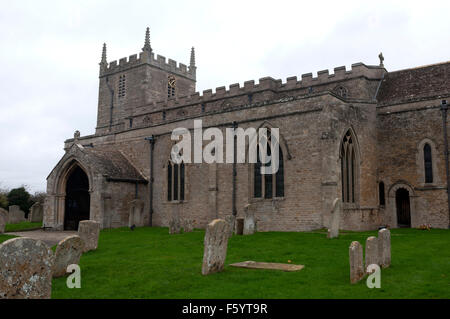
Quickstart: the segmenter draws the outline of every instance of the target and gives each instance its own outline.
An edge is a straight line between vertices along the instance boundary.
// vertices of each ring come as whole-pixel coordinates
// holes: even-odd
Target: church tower
[[[96,134],[102,134],[120,131],[131,126],[132,116],[136,114],[137,110],[148,107],[147,111],[151,111],[151,103],[189,95],[195,92],[196,75],[195,54],[194,48],[191,49],[190,62],[189,66],[169,59],[166,63],[166,57],[159,55],[155,57],[150,42],[150,31],[147,27],[143,49],[139,55],[135,54],[117,61],[107,62],[107,55],[106,44],[103,45],[102,55],[100,64],[98,110]]]

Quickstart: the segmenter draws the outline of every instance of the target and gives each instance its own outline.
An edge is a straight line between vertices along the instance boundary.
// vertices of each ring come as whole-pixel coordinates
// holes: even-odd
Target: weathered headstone
[[[2,208],[0,208],[0,234],[3,233],[4,233],[6,224],[7,224],[8,220],[8,211]]]
[[[249,235],[253,234],[256,230],[256,221],[254,212],[251,206],[251,204],[247,204],[244,209],[245,215],[243,229],[243,235]]]
[[[365,252],[365,267],[367,267],[372,264],[380,265],[379,264],[379,259],[378,242],[378,238],[377,238],[373,236],[369,236],[366,241]]]
[[[229,224],[224,220],[220,219],[216,219],[207,225],[204,241],[204,251],[202,269],[202,274],[207,275],[213,273],[223,271],[226,255],[229,236]]]
[[[52,251],[46,244],[41,241],[28,238],[22,237],[8,240],[0,244],[0,299],[6,298],[9,299],[49,299],[51,296],[52,274],[52,268],[54,257]]]
[[[13,224],[19,223],[27,220],[25,218],[25,213],[22,211],[18,205],[11,205],[13,206],[9,206],[9,218],[8,223]]]
[[[83,253],[92,250],[96,250],[98,246],[98,242],[100,230],[100,223],[90,220],[84,220],[79,222],[78,234],[81,239],[83,240],[84,244]]]
[[[32,223],[38,222],[42,222],[43,220],[43,206],[41,203],[37,202],[30,208],[30,213],[28,218],[30,222],[34,222]]]
[[[333,202],[332,206],[331,215],[331,226],[329,230],[328,231],[327,237],[330,238],[337,238],[339,234],[339,227],[341,212],[341,201],[337,197]]]
[[[280,270],[290,272],[302,270],[304,267],[304,265],[289,264],[281,263],[258,262],[252,261],[243,261],[245,262],[233,263],[235,264],[230,264],[230,266],[242,268],[255,269],[259,269]]]
[[[179,210],[179,205],[177,204],[173,204],[172,206],[170,218],[169,223],[169,234],[179,234],[181,231],[181,224]]]
[[[55,256],[53,266],[53,278],[60,277],[66,275],[66,271],[68,266],[72,264],[78,264],[83,251],[84,246],[84,242],[80,237],[76,235],[72,235],[67,237],[59,242],[56,248],[55,252]]]
[[[184,219],[183,222],[183,232],[187,233],[188,232],[192,232],[194,228],[193,220],[191,219]]]
[[[364,276],[365,272],[364,272],[363,249],[361,245],[358,241],[353,241],[350,246],[349,249],[350,276],[350,281],[352,284],[356,283],[361,280]]]
[[[128,226],[130,227],[134,225],[136,227],[143,227],[144,225],[144,207],[145,205],[143,201],[138,199],[135,199],[129,203],[130,207],[129,214],[129,221]]]
[[[236,218],[235,223],[236,231],[235,229],[235,234],[238,235],[243,235],[244,223],[244,218]]]
[[[386,268],[390,266],[391,260],[391,239],[390,230],[385,228],[378,231],[378,240],[379,258],[380,266],[384,268]]]
[[[235,225],[236,217],[233,215],[228,215],[225,217],[225,221],[228,223],[229,227],[229,237],[231,237],[232,236],[234,231],[235,231]]]

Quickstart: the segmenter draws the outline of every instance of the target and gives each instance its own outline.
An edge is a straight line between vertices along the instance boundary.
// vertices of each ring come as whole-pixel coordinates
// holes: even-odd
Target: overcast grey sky
[[[108,45],[108,62],[140,52],[143,45],[146,26],[150,26],[152,47],[155,53],[188,65],[191,45],[196,47],[197,91],[231,84],[268,76],[282,79],[303,74],[344,65],[349,68],[352,63],[378,64],[378,55],[381,50],[385,57],[385,66],[390,71],[446,61],[450,60],[450,1],[281,1],[231,1],[110,1],[0,1],[0,94],[0,188],[28,185],[31,192],[45,190],[47,176],[63,154],[63,141],[73,136],[73,132],[78,129],[84,136],[95,132],[98,91],[98,67],[103,41]]]

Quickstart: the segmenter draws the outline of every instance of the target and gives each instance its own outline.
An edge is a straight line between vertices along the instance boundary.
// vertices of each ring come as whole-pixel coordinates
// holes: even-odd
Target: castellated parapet
[[[110,131],[116,132],[131,129],[161,124],[172,121],[195,117],[200,117],[204,114],[232,111],[251,104],[291,97],[327,92],[340,98],[353,101],[357,100],[372,101],[375,97],[377,85],[385,72],[384,67],[376,66],[369,66],[362,63],[355,63],[349,71],[343,66],[334,68],[333,74],[328,70],[318,71],[315,78],[312,73],[303,74],[299,81],[296,76],[287,78],[285,82],[280,79],[269,77],[260,78],[256,84],[254,80],[245,81],[242,87],[239,83],[229,85],[229,90],[224,86],[217,87],[215,91],[208,89],[201,92],[194,92],[169,98],[165,98],[158,100],[153,99],[150,103],[137,105],[123,122],[115,124]],[[163,57],[158,56],[160,64],[175,69],[177,64],[170,59],[168,64]],[[106,128],[102,130],[98,128],[97,133],[102,135],[108,132]],[[134,59],[130,61],[122,61],[123,66],[129,65]],[[118,66],[114,64],[111,70],[120,68],[120,62]],[[180,64],[179,69],[185,70],[185,66]]]
[[[166,60],[164,56],[160,55],[156,55],[156,59],[153,52],[144,51],[138,54],[140,55],[135,54],[131,55],[132,56],[121,58],[118,63],[117,60],[111,62],[104,67],[100,67],[100,77],[111,75],[128,70],[141,65],[147,64],[173,74],[187,78],[195,81],[196,77],[196,67],[189,66],[189,67],[182,63],[178,63],[171,59]]]

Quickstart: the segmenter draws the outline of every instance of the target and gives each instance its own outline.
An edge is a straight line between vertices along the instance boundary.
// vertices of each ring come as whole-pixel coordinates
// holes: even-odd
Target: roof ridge
[[[409,68],[397,70],[395,71],[389,71],[388,74],[400,72],[414,70],[426,68],[434,66],[437,66],[446,64],[450,64],[450,60],[448,61],[431,64],[429,64],[421,66]]]

